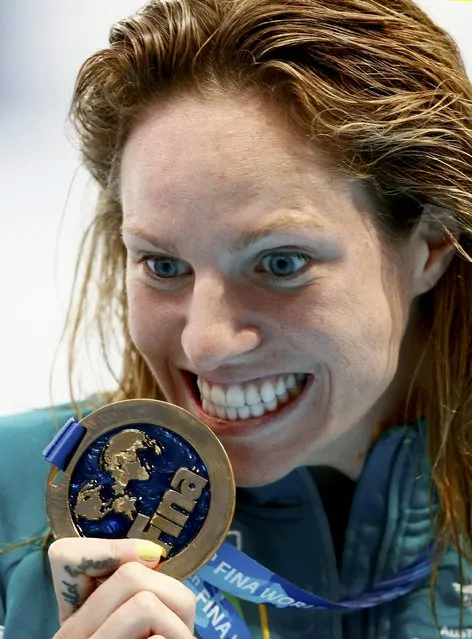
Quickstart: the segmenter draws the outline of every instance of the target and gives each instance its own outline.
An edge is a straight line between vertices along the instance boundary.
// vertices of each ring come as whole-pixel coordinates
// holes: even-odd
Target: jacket
[[[300,467],[278,482],[261,488],[238,490],[236,512],[229,539],[249,555],[278,574],[313,593],[334,600],[356,595],[375,583],[408,566],[427,548],[432,539],[429,466],[425,452],[423,427],[404,426],[387,431],[373,446],[354,492],[338,570],[331,532],[317,485],[308,469]],[[58,628],[57,608],[42,541],[48,530],[44,496],[48,466],[41,453],[56,431],[72,414],[70,406],[58,406],[55,410],[45,409],[0,419],[0,626],[4,626],[4,639],[51,639]],[[438,637],[472,637],[472,569],[463,564],[463,580],[459,575],[459,557],[452,548],[442,558],[435,592],[436,622],[430,607],[430,584],[426,583],[401,599],[364,611],[346,614],[315,610],[283,609],[267,606],[270,639],[434,639]],[[262,633],[258,606],[244,602],[240,607],[255,639],[261,639]],[[231,632],[221,637],[231,639]],[[462,627],[460,618],[462,600]]]

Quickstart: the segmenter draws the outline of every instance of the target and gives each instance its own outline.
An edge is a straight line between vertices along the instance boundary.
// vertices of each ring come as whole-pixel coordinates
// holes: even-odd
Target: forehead
[[[151,230],[173,243],[173,235],[189,232],[190,224],[192,235],[206,232],[215,236],[217,229],[221,238],[263,226],[275,226],[290,215],[300,213],[313,219],[314,224],[307,224],[306,231],[315,226],[346,233],[348,227],[356,223],[353,207],[352,182],[341,176],[322,152],[295,132],[280,109],[257,100],[247,101],[232,97],[210,100],[188,97],[150,108],[133,130],[125,146],[121,170],[121,191],[125,227],[135,226]],[[194,228],[197,220],[201,223],[201,229]]]
[[[208,99],[189,97],[177,99],[163,105],[157,104],[149,108],[132,132],[125,146],[121,169],[121,181],[123,194],[136,192],[170,196],[178,190],[195,192],[201,184],[206,193],[210,182],[219,191],[224,190],[227,199],[236,200],[257,195],[259,189],[281,186],[280,191],[294,183],[293,174],[318,181],[318,188],[340,180],[333,169],[328,167],[328,160],[322,153],[295,131],[279,108],[256,99],[241,100],[233,96]]]

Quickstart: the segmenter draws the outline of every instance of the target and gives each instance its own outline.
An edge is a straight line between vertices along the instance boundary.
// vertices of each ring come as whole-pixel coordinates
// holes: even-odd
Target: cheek
[[[400,349],[408,317],[408,308],[400,289],[393,281],[385,282],[380,270],[370,273],[366,272],[355,280],[351,280],[348,289],[342,289],[333,306],[333,311],[330,316],[331,327],[334,332],[342,366],[339,373],[351,377],[356,387],[373,396],[378,392],[382,392],[391,382],[397,370]]]
[[[397,368],[398,356],[408,315],[408,310],[404,297],[393,284],[386,287],[379,272],[361,277],[352,277],[345,271],[343,277],[327,280],[319,288],[314,296],[301,296],[296,306],[285,312],[284,330],[291,340],[295,340],[300,349],[313,355],[321,364],[325,364],[338,381],[342,379],[346,383],[349,377],[351,386],[361,386],[372,385],[377,388],[390,382]]]
[[[127,285],[128,309],[128,322],[131,338],[138,349],[146,359],[156,363],[156,354],[165,355],[168,348],[173,341],[178,328],[176,317],[176,308],[161,299],[157,292],[138,282],[128,280]]]
[[[153,307],[147,302],[147,297],[140,286],[130,281],[130,276],[128,276],[127,281],[128,317],[128,325],[131,337],[137,348],[141,351],[145,350],[146,343],[149,332],[149,327],[152,322]]]

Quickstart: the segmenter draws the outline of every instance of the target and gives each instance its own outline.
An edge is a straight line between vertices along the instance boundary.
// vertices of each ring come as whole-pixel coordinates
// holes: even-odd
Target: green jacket
[[[378,441],[371,452],[357,486],[349,517],[341,568],[337,569],[331,533],[316,485],[307,469],[298,469],[274,484],[262,488],[238,491],[236,515],[230,537],[248,554],[287,579],[316,594],[335,600],[354,595],[412,563],[427,547],[431,540],[430,500],[430,482],[421,429],[400,427],[390,431]],[[56,407],[54,420],[49,408],[0,419],[0,626],[4,626],[4,639],[51,639],[58,627],[56,603],[41,540],[48,530],[44,496],[48,467],[40,454],[54,434],[55,426],[63,424],[72,414],[69,406]],[[366,611],[345,615],[322,611],[268,608],[271,639],[430,639],[438,637],[472,637],[472,570],[465,564],[463,580],[459,578],[458,555],[452,549],[446,553],[440,568],[436,590],[437,626],[431,613],[429,583],[397,601]],[[258,606],[244,603],[241,610],[256,639],[261,639]],[[460,632],[460,604],[463,600],[463,624]],[[9,546],[24,543],[12,551]]]

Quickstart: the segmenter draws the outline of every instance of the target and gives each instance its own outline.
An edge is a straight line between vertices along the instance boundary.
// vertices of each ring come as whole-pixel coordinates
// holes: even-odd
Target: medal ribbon
[[[325,609],[349,612],[374,607],[400,598],[423,584],[431,574],[432,547],[423,553],[417,560],[391,577],[382,581],[358,595],[336,602],[317,596],[293,584],[264,567],[226,541],[212,559],[192,577],[184,582],[197,595],[197,628],[202,639],[214,639],[228,636],[235,639],[250,639],[251,635],[247,627],[234,608],[224,596],[224,592],[237,597],[242,600],[258,604],[266,604],[282,608]],[[217,631],[217,627],[226,628],[226,617],[231,625],[231,634],[227,635]]]

